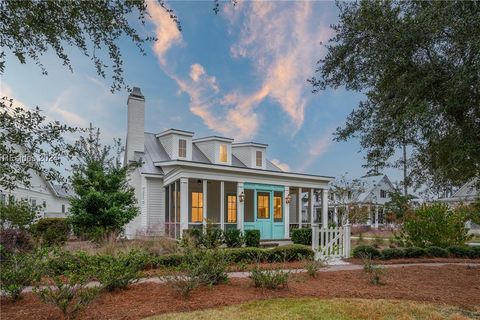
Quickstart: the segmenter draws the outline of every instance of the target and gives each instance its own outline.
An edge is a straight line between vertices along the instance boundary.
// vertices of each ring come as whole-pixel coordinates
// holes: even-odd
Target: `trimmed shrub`
[[[213,226],[207,225],[207,227],[204,234],[202,235],[201,240],[202,245],[206,248],[209,249],[217,248],[222,245],[223,241],[223,231],[220,229]]]
[[[94,269],[95,275],[96,280],[100,282],[103,288],[104,288],[108,291],[114,291],[120,289],[126,289],[129,284],[137,280],[139,277],[137,266],[139,266],[135,264],[129,263],[121,257],[103,256],[99,257],[99,263],[96,269]]]
[[[467,246],[456,245],[452,246],[448,246],[447,250],[451,256],[461,258],[466,258],[473,257],[475,256],[475,252],[472,248],[472,247]]]
[[[425,249],[424,248],[416,247],[408,247],[404,249],[404,253],[406,258],[414,258],[423,257],[427,255],[427,253]]]
[[[30,236],[26,230],[20,229],[16,229],[8,228],[10,229],[0,230],[0,243],[2,250],[0,257],[3,261],[7,255],[16,252],[25,252],[30,251],[33,247],[32,242]]]
[[[254,281],[255,287],[260,288],[272,289],[276,289],[284,287],[288,284],[289,273],[281,270],[263,270],[256,266],[251,272],[249,277]]]
[[[473,258],[480,258],[480,246],[473,246],[475,247],[471,247],[472,252],[473,256]]]
[[[300,228],[302,229],[295,228],[297,229],[292,229],[291,234],[291,239],[294,244],[312,245],[312,229],[308,228]]]
[[[36,277],[36,265],[34,256],[30,254],[13,254],[5,261],[3,261],[0,270],[0,289],[6,293],[11,299],[15,301],[21,298],[21,294],[24,288],[32,284]]]
[[[124,264],[137,270],[149,269],[153,268],[155,263],[154,258],[151,254],[144,250],[132,249],[126,253],[120,254],[119,257]]]
[[[368,257],[372,258],[372,259],[380,257],[380,251],[375,248],[371,246],[365,245],[358,245],[360,246],[355,247],[353,251],[353,256],[356,258],[363,258],[367,256]]]
[[[228,278],[226,271],[226,269],[230,262],[228,258],[222,250],[215,249],[213,250],[189,251],[185,254],[181,269],[186,272],[186,276],[197,279],[200,284],[214,285],[226,282]]]
[[[404,256],[404,251],[400,249],[396,248],[385,248],[381,253],[381,258],[384,259],[388,260],[391,259],[396,259],[403,258]]]
[[[445,249],[440,247],[434,246],[430,246],[425,249],[427,256],[432,257],[448,257],[448,251]]]
[[[248,247],[259,247],[260,243],[260,230],[246,230],[245,233],[245,245]]]
[[[242,234],[241,230],[235,229],[228,229],[224,232],[224,236],[225,244],[230,248],[234,248],[241,247],[244,243],[243,235]]]
[[[153,258],[153,262],[154,266],[159,267],[176,267],[178,266],[182,263],[183,259],[183,255],[181,254],[175,253],[173,254],[169,254],[156,257]]]
[[[239,262],[248,263],[253,263],[266,261],[268,256],[268,252],[264,249],[253,247],[242,247],[244,248],[239,248],[223,249],[226,255],[232,263],[241,263]]]
[[[35,224],[33,229],[36,237],[41,240],[43,244],[50,246],[63,244],[68,239],[69,231],[70,231],[69,226],[67,219],[59,218],[42,218]]]
[[[73,273],[87,270],[92,266],[96,265],[98,256],[92,256],[82,251],[77,252],[73,253],[68,251],[55,250],[50,252],[44,266],[45,272],[52,276],[60,276],[66,273]]]
[[[305,260],[312,260],[314,256],[313,250],[309,247],[304,245],[298,244],[293,244],[291,245],[281,246],[271,249],[267,249],[268,257],[268,262],[285,262]]]

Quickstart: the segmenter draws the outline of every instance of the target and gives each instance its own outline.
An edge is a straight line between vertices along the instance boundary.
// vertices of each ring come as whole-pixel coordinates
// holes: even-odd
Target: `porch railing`
[[[320,228],[318,224],[314,224],[312,228],[312,248],[315,254],[315,259],[317,260],[331,257],[334,258],[350,258],[351,242],[351,229],[350,225],[344,225],[343,227],[335,228]]]

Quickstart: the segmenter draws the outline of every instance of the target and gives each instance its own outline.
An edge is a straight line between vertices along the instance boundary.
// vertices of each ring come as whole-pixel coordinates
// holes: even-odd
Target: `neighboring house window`
[[[387,191],[385,190],[380,190],[380,197],[383,198],[387,198]]]
[[[15,196],[14,195],[10,195],[9,198],[9,203],[15,203]]]
[[[283,201],[282,192],[274,192],[274,222],[282,222],[283,218]]]
[[[6,195],[3,193],[1,193],[0,196],[0,204],[5,204],[6,202]]]
[[[225,144],[221,144],[220,147],[220,162],[222,162],[226,163],[227,161],[227,145]]]
[[[179,145],[178,156],[181,157],[185,158],[187,153],[186,150],[186,140],[184,139],[179,139]]]
[[[262,165],[262,152],[260,151],[256,151],[256,166],[261,167]]]
[[[257,192],[257,217],[261,219],[268,219],[270,216],[269,203],[270,193],[261,192]]]
[[[236,223],[237,221],[237,202],[236,195],[227,195],[227,223]]]
[[[44,200],[42,205],[44,209],[45,208],[46,208],[47,205],[45,200]]]
[[[61,212],[64,213],[65,213],[65,206],[63,203],[61,207]]]
[[[348,191],[348,199],[351,199],[352,197],[352,192],[350,191]]]
[[[192,222],[202,222],[203,220],[203,193],[201,192],[192,192]]]
[[[32,207],[36,207],[36,199],[31,199],[31,205]]]

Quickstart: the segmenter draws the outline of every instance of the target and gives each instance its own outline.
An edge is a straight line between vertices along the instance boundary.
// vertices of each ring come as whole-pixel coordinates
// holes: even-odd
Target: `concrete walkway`
[[[410,267],[440,267],[448,265],[452,265],[476,267],[480,267],[480,263],[452,263],[447,262],[443,263],[422,263],[402,264],[398,264],[378,265],[390,269]],[[322,268],[320,268],[318,272],[329,272],[348,271],[363,270],[363,265],[345,264],[341,265],[332,265]],[[166,283],[173,278],[168,276],[162,277],[157,276],[153,277],[143,278],[132,284],[133,285],[148,283],[161,284]],[[228,272],[228,278],[247,278],[250,276],[250,272]],[[295,274],[302,273],[306,273],[307,269],[280,269],[283,271]],[[87,286],[92,287],[100,286],[100,282],[93,281],[87,284]],[[33,287],[28,287],[24,288],[23,293],[32,292]],[[43,286],[40,288],[44,288],[47,286]],[[4,295],[3,291],[1,295]]]

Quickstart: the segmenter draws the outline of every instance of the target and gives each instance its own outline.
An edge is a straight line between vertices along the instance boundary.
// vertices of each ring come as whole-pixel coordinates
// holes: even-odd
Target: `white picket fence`
[[[316,260],[328,258],[346,258],[350,257],[351,244],[350,240],[351,236],[351,226],[347,225],[337,228],[320,228],[318,224],[314,224],[312,227],[312,248],[315,254],[315,258]]]

